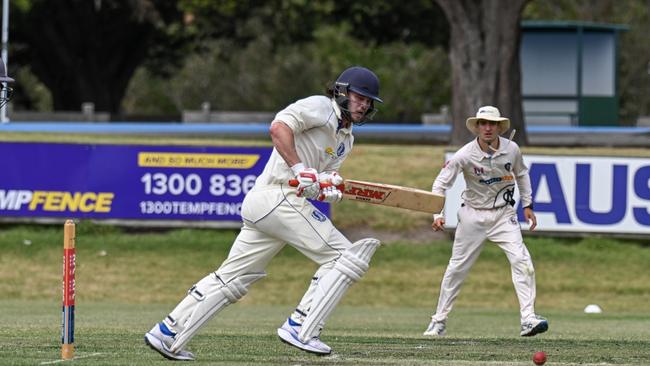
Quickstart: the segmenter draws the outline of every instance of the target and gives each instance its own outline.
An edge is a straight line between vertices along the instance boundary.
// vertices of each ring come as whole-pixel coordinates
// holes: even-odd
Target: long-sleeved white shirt
[[[320,172],[327,172],[338,171],[341,165],[351,151],[353,146],[354,138],[352,134],[352,128],[338,128],[341,117],[341,110],[333,99],[325,96],[311,96],[292,103],[276,115],[274,121],[282,121],[293,131],[296,150],[303,164],[308,168],[313,168]],[[276,149],[274,148],[262,174],[256,179],[256,186],[261,186],[285,183],[294,177],[294,173]]]
[[[489,209],[502,207],[508,204],[514,204],[513,196],[516,181],[523,206],[527,208],[532,202],[532,192],[528,169],[523,162],[522,154],[517,144],[499,136],[499,150],[491,155],[481,150],[477,138],[470,142],[457,151],[451,159],[447,162],[433,183],[432,192],[439,195],[445,195],[446,191],[452,187],[458,174],[462,172],[466,183],[466,187],[461,196],[465,204],[477,209]]]

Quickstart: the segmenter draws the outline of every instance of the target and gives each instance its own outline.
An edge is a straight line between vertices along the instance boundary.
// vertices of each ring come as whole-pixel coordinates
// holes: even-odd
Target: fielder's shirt
[[[523,207],[529,206],[532,202],[532,192],[528,169],[523,162],[522,154],[517,144],[499,136],[499,150],[491,155],[482,151],[476,138],[456,152],[452,158],[446,162],[433,184],[432,192],[439,195],[445,195],[445,191],[452,187],[458,174],[462,171],[466,184],[466,188],[463,192],[461,197],[468,206],[477,209],[490,209],[502,207],[509,204],[514,205],[513,196],[516,182],[520,195]]]

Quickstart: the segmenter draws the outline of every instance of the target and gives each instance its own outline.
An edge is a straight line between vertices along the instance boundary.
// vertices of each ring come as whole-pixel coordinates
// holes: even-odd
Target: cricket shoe
[[[301,324],[295,322],[289,317],[281,327],[277,329],[277,333],[281,340],[286,343],[302,350],[308,352],[320,355],[327,355],[331,353],[331,348],[326,344],[320,340],[318,336],[314,337],[306,342],[302,342],[299,338],[299,333],[301,328]]]
[[[171,360],[180,361],[192,361],[195,359],[193,354],[187,351],[181,350],[173,353],[170,349],[174,341],[175,334],[170,331],[163,323],[158,323],[147,333],[145,335],[144,339],[146,344],[151,348],[159,353],[164,357]]]
[[[433,337],[439,336],[437,337],[445,336],[446,332],[446,325],[445,321],[436,321],[432,319],[428,327],[424,333],[422,334],[425,336],[435,336]]]
[[[545,318],[537,315],[533,316],[522,323],[521,327],[521,331],[520,336],[533,336],[547,331],[549,327],[548,322]]]

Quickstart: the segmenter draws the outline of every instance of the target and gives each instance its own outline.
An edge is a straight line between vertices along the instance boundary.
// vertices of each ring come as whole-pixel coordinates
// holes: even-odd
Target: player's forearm
[[[528,174],[524,174],[526,175],[516,177],[517,184],[518,190],[519,188],[521,202],[523,207],[527,207],[531,205],[532,201],[532,191],[530,178]]]
[[[289,167],[291,167],[301,162],[301,160],[298,155],[295,146],[293,132],[287,125],[280,121],[274,121],[270,128],[270,135],[275,148],[285,161]]]

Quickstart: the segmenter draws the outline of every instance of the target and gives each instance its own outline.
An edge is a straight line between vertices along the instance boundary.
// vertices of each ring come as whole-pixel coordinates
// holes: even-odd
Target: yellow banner
[[[150,167],[205,168],[247,169],[252,167],[259,159],[259,155],[255,154],[214,154],[192,153],[178,153],[156,152],[140,152],[138,155],[138,166],[143,167]]]

